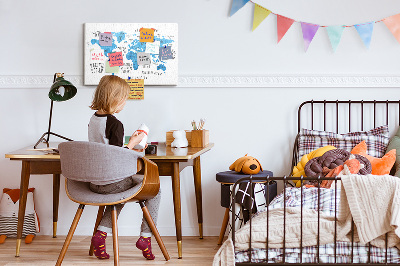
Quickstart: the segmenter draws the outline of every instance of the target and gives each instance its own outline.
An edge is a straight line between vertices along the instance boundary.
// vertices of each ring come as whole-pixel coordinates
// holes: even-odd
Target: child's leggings
[[[120,181],[113,183],[105,185],[98,185],[90,184],[90,189],[94,192],[101,194],[110,194],[119,193],[127,190],[137,185],[141,185],[141,181],[137,179],[137,175],[132,177],[128,177]],[[146,205],[155,224],[157,224],[158,213],[161,196],[161,188],[158,193],[154,198],[150,199],[144,201]],[[98,230],[111,234],[112,232],[111,206],[106,206],[104,214],[102,219],[99,225]],[[143,216],[141,227],[141,236],[148,237],[152,236],[151,230]],[[117,213],[117,217],[125,204],[117,204],[116,207]]]

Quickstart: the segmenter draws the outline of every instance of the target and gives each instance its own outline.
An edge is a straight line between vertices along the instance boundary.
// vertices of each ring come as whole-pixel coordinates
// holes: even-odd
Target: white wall
[[[156,22],[177,22],[179,26],[179,73],[183,76],[266,76],[288,77],[306,75],[333,76],[380,76],[397,77],[400,46],[383,23],[376,23],[370,50],[366,49],[354,28],[346,29],[336,54],[332,53],[329,41],[324,28],[318,32],[307,53],[304,53],[300,24],[295,23],[280,43],[276,45],[276,21],[273,15],[267,18],[255,32],[251,32],[253,8],[250,2],[233,17],[228,17],[231,0],[217,1],[158,0],[116,2],[87,0],[20,1],[2,0],[0,4],[0,29],[2,58],[0,66],[0,78],[6,79],[15,76],[46,76],[50,81],[54,72],[65,72],[66,76],[83,76],[83,24],[87,22],[119,22],[123,23]],[[202,157],[203,206],[205,235],[218,235],[224,210],[219,206],[219,185],[215,180],[215,173],[226,170],[235,159],[247,153],[259,159],[265,169],[271,170],[277,175],[287,174],[290,169],[291,150],[297,128],[296,120],[297,108],[302,101],[312,99],[399,99],[399,92],[395,83],[389,88],[377,88],[375,84],[360,88],[347,88],[348,83],[338,87],[317,87],[309,88],[295,84],[285,88],[269,86],[256,88],[243,86],[236,88],[214,86],[212,83],[201,88],[181,86],[171,87],[145,87],[145,100],[128,102],[123,112],[118,116],[124,123],[127,133],[132,132],[142,122],[148,124],[152,131],[149,141],[165,141],[165,131],[172,129],[190,129],[190,120],[206,118],[211,140],[216,146]],[[0,84],[0,155],[34,143],[47,128],[50,101],[47,97],[48,85],[14,84],[7,82]],[[321,1],[265,1],[259,2],[275,12],[299,20],[327,25],[334,24],[355,24],[383,18],[400,12],[399,1],[370,1],[333,1],[329,4],[317,4]],[[92,112],[88,107],[95,87],[80,84],[78,94],[70,101],[54,104],[52,131],[77,140],[87,140],[87,124]],[[36,209],[41,220],[42,234],[52,234],[52,176],[45,175],[31,177],[30,187],[35,187]],[[198,229],[191,167],[181,172],[182,223],[184,235],[196,235]],[[161,184],[163,192],[158,227],[162,235],[175,235],[170,177],[162,177]],[[121,236],[139,234],[140,214],[139,207],[130,203],[122,212],[119,222]],[[0,162],[0,188],[8,187],[19,188],[21,163],[3,158]],[[67,233],[77,206],[66,197],[62,182],[58,231],[60,235]],[[90,234],[94,223],[96,209],[87,206],[77,230],[76,234]]]

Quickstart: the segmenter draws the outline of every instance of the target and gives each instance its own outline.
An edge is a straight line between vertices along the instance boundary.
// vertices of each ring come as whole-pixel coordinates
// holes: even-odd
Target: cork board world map
[[[178,81],[178,25],[174,23],[85,23],[84,80],[85,85],[97,85],[103,75],[116,75],[125,79],[144,79],[144,85],[176,85]]]

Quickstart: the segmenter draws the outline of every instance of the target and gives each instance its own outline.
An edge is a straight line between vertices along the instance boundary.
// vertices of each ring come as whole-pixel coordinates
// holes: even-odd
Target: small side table
[[[231,186],[240,179],[245,177],[249,177],[250,175],[245,174],[234,171],[223,171],[225,172],[220,172],[216,174],[216,179],[221,185],[221,206],[226,208],[224,218],[222,224],[220,233],[218,241],[218,245],[221,245],[224,237],[225,233],[229,220],[230,204],[231,196],[230,192]],[[265,191],[269,190],[269,198],[265,200],[268,205],[277,194],[277,186],[276,182],[269,184],[269,188],[265,187]],[[254,177],[265,177],[265,178],[274,176],[272,171],[264,170],[253,176]],[[267,197],[267,191],[264,196]]]

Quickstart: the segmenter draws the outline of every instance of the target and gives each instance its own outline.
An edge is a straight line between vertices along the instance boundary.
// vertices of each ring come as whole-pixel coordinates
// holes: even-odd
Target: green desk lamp
[[[50,135],[54,135],[65,140],[71,141],[73,140],[50,131],[51,125],[53,105],[53,101],[66,101],[74,97],[77,91],[76,87],[73,84],[63,78],[64,73],[55,73],[54,76],[53,83],[51,87],[48,95],[51,100],[51,104],[49,120],[48,131],[44,133],[34,146],[34,149],[36,149],[37,145],[42,142],[46,143],[49,147],[49,139]]]

